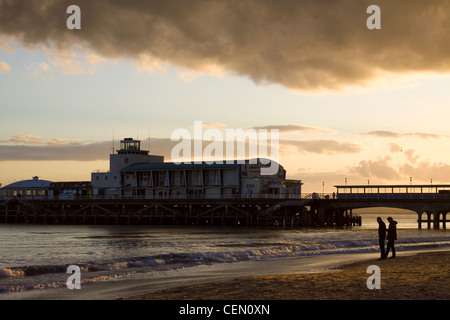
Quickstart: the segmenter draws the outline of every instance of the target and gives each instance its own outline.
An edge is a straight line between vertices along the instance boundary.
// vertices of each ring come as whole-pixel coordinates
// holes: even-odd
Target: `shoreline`
[[[150,293],[120,298],[120,300],[446,300],[450,299],[450,291],[448,287],[450,280],[450,250],[398,252],[397,257],[379,261],[377,258],[364,259],[354,262],[341,264],[321,272],[246,276],[178,287],[156,291]],[[369,265],[377,265],[380,269],[381,288],[369,290],[367,286],[367,281],[371,274],[366,272]]]
[[[441,248],[424,251],[398,251],[397,258],[378,261],[379,253],[350,253],[256,261],[216,264],[206,266],[180,269],[161,273],[137,274],[83,284],[81,290],[69,290],[65,287],[30,290],[0,294],[0,300],[160,300],[298,300],[389,299],[393,300],[406,299],[428,300],[433,299],[450,299],[448,285],[450,278],[450,250]],[[371,265],[378,265],[381,269],[381,290],[367,290],[366,282],[369,275],[366,268]],[[425,286],[422,281],[428,281],[432,286]]]
[[[333,272],[343,265],[359,261],[374,259],[377,255],[373,253],[345,253],[339,254],[295,257],[263,260],[213,264],[154,273],[134,274],[90,283],[83,285],[81,290],[69,290],[65,287],[40,289],[0,293],[0,300],[115,300],[150,293],[167,289],[182,287],[193,284],[201,284],[218,281],[234,279],[238,277],[267,275],[271,275],[275,272],[282,274]]]

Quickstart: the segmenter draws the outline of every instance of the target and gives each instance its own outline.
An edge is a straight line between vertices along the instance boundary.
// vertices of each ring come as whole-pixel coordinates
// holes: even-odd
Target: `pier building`
[[[2,198],[15,197],[47,197],[49,194],[49,190],[51,181],[45,180],[41,180],[37,175],[31,179],[19,181],[9,184],[5,186],[0,189],[0,195]]]
[[[177,164],[170,162],[164,162],[164,156],[149,155],[149,151],[140,149],[140,141],[129,138],[120,141],[120,148],[116,154],[110,154],[110,170],[106,172],[93,172],[91,176],[92,190],[92,196],[100,198],[131,198],[154,199],[211,198],[258,198],[262,197],[293,198],[300,199],[302,180],[286,180],[286,170],[279,164],[277,173],[270,175],[261,175],[261,169],[267,165],[256,159],[218,163],[187,163]]]

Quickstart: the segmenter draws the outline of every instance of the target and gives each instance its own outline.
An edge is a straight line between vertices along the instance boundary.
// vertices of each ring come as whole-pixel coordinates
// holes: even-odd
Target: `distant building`
[[[0,189],[0,195],[4,198],[13,197],[40,198],[48,197],[51,181],[41,180],[37,175],[30,180],[26,180],[15,182],[5,186]]]
[[[36,176],[31,180],[25,180],[12,183],[0,189],[0,194],[1,198],[11,198],[11,197],[27,199],[62,199],[66,200],[75,199],[82,197],[90,197],[92,193],[91,181],[78,181],[58,182],[54,182],[46,180],[42,180]]]

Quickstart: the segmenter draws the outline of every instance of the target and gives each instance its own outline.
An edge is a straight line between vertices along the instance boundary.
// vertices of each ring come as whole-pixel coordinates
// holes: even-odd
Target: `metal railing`
[[[201,200],[218,199],[263,199],[298,200],[302,199],[302,195],[298,194],[213,194],[204,194],[192,195],[188,194],[170,195],[84,195],[68,194],[56,196],[19,196],[21,197],[14,196],[4,197],[0,196],[0,201],[16,199],[19,200],[56,200],[61,201],[68,200],[66,201],[77,200],[187,200],[193,200],[197,199]]]
[[[342,194],[337,194],[337,199],[342,200],[450,200],[450,193],[380,193]]]
[[[193,194],[149,195],[87,195],[65,194],[57,196],[34,195],[8,196],[0,196],[0,201],[4,201],[16,199],[33,200],[56,200],[60,201],[81,200],[172,200],[187,200],[229,199],[268,199],[291,200],[383,200],[450,200],[450,193],[367,193],[363,194],[327,193],[310,193],[294,194],[290,193],[272,194],[227,194],[212,193],[208,194]]]

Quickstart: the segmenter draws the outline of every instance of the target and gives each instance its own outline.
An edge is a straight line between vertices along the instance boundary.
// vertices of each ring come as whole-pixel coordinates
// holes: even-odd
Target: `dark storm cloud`
[[[426,71],[437,72],[448,72],[450,68],[450,2],[445,0],[379,0],[375,1],[333,0],[278,1],[268,0],[191,0],[187,1],[89,0],[76,1],[40,0],[0,0],[0,34],[15,38],[27,46],[44,45],[57,49],[77,45],[107,57],[137,59],[142,55],[148,56],[164,63],[200,71],[208,65],[216,65],[228,72],[250,78],[256,83],[277,83],[289,88],[302,90],[333,89],[348,85],[363,84],[384,72],[405,73]],[[80,5],[82,15],[82,30],[67,30],[66,25],[66,8],[72,4]],[[381,30],[370,30],[366,29],[367,7],[375,3],[381,8]]]

